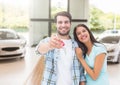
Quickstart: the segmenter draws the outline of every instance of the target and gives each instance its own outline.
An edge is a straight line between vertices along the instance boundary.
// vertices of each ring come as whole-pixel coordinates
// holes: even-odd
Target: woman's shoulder
[[[106,51],[106,48],[104,44],[100,43],[95,43],[94,46],[95,50],[101,50],[102,52],[102,50]]]
[[[94,43],[94,46],[99,48],[103,47],[101,48],[105,48],[105,45],[101,43]]]
[[[96,50],[98,52],[105,52],[106,54],[106,48],[104,44],[100,43],[95,43],[94,46],[94,50]]]

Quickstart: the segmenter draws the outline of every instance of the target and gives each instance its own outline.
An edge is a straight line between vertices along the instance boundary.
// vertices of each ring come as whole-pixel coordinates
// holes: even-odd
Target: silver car
[[[107,49],[108,54],[107,61],[110,62],[119,63],[120,61],[120,30],[108,30],[106,31],[99,36],[98,41],[102,42],[106,47]]]
[[[25,47],[26,43],[26,40],[21,36],[17,34],[14,30],[10,29],[0,29],[0,61],[2,59],[6,59],[19,58],[23,58],[25,55],[26,51]]]

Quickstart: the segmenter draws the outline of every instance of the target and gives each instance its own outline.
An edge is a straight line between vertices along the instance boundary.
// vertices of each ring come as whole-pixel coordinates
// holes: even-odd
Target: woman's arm
[[[96,59],[95,60],[94,68],[92,69],[88,66],[85,60],[83,59],[82,54],[82,50],[80,48],[76,48],[76,54],[79,60],[86,71],[91,77],[93,80],[96,80],[98,77],[102,68],[104,61],[105,57],[105,53],[104,53],[97,55]]]
[[[85,81],[83,81],[79,83],[81,84],[79,85],[85,85]]]

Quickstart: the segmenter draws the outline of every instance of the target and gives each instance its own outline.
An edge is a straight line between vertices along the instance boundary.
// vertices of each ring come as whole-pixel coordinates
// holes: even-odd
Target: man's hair
[[[58,12],[55,16],[55,20],[54,18],[55,22],[57,21],[57,16],[64,16],[69,18],[69,19],[71,23],[72,17],[70,13],[65,11],[60,11],[62,12]]]

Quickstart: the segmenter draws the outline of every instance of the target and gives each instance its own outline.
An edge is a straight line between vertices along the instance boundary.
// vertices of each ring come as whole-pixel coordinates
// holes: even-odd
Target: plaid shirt
[[[58,58],[60,55],[60,53],[58,49],[53,49],[55,50],[52,50],[45,54],[45,58],[46,56],[45,61],[45,65],[46,63],[45,67],[42,81],[41,85],[56,85],[57,75],[57,64]],[[75,48],[76,44],[75,41],[72,40],[73,55],[74,57],[72,63],[73,61],[72,68],[72,78],[73,82],[72,85],[79,85],[79,82],[84,81],[85,81],[84,71],[82,66],[77,58],[75,54]],[[41,40],[37,47],[36,48],[36,52],[40,54],[37,50],[40,44],[43,43],[48,42],[50,38],[46,38],[42,40]]]

